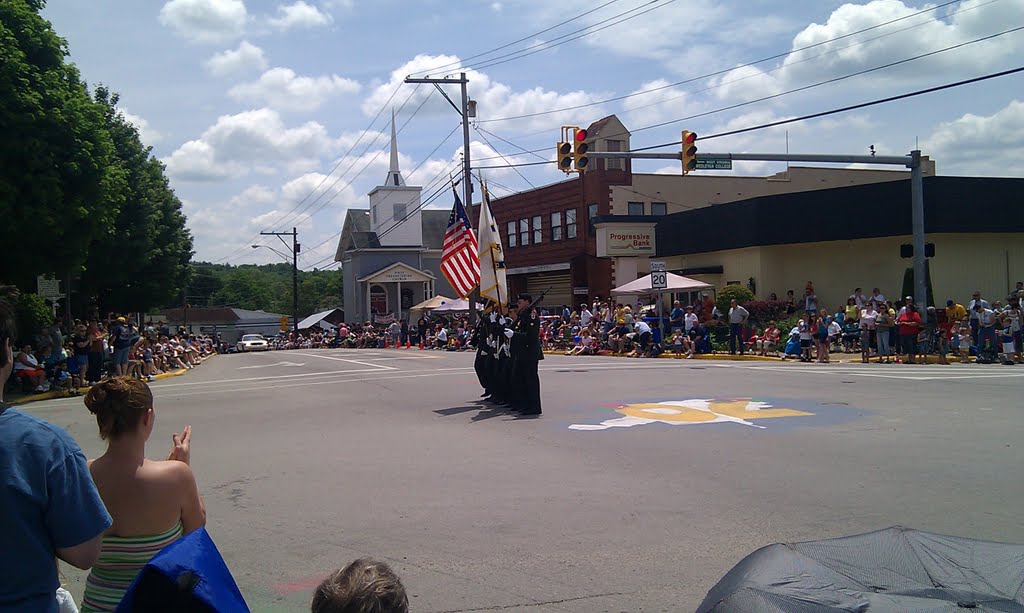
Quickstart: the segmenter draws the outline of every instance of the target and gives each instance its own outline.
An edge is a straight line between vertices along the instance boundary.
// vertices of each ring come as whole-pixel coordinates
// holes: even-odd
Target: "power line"
[[[476,64],[472,64],[463,68],[480,70],[513,61],[557,47],[615,26],[663,7],[676,2],[676,0],[649,0],[646,4],[634,8],[588,26],[544,42],[540,42],[520,50],[499,56]],[[657,6],[652,7],[640,12],[635,12],[658,2],[662,2]],[[631,13],[635,14],[619,19],[617,19]]]
[[[507,166],[513,170],[528,184],[533,188],[537,187],[525,177],[516,167],[511,165],[507,158],[497,150],[497,149],[483,133],[477,128],[478,133],[493,150],[505,161]]]
[[[517,44],[531,39],[586,16],[596,12],[621,0],[611,0],[601,5],[558,23],[554,25],[519,39],[484,52],[473,55],[462,59],[458,61],[445,64],[410,74],[409,76],[418,75],[423,75],[453,67],[457,67],[467,60],[471,60],[485,56]]]
[[[773,99],[825,85],[900,65],[980,42],[988,40],[1011,33],[1024,30],[1024,26],[1019,26],[998,33],[970,40],[951,46],[873,67],[782,92],[688,116],[633,129],[630,133],[634,133],[702,117]],[[653,148],[681,144],[677,142],[638,149],[633,151],[641,151]],[[960,84],[975,82],[974,80],[967,80]],[[1000,72],[996,76],[1003,76]]]
[[[1024,72],[1024,66],[946,84],[870,101],[788,119],[762,124],[701,137],[701,141],[770,128],[778,126],[827,116],[900,100],[984,81],[1014,74]],[[680,141],[633,149],[626,153],[680,145]],[[543,163],[524,163],[516,166],[528,166],[537,165]],[[504,166],[498,166],[492,168],[504,168]]]
[[[729,73],[740,68],[749,67],[844,39],[943,8],[961,1],[962,0],[947,0],[947,2],[910,14],[880,23],[852,32],[802,47],[782,52],[742,64],[668,84],[598,101],[556,109],[490,119],[478,120],[478,123],[490,123],[522,119],[586,108],[623,100]],[[843,48],[802,59],[789,65],[804,62],[844,50],[927,24],[927,21],[909,27],[855,43]],[[951,14],[976,9],[1000,0],[990,0],[982,4],[961,9]],[[746,77],[721,84],[733,83],[750,77]],[[661,104],[672,99],[665,99],[654,104]],[[779,67],[769,72],[783,68]]]

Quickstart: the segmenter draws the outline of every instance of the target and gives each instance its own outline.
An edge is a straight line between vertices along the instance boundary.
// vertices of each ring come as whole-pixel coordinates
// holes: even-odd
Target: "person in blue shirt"
[[[3,511],[4,526],[0,533],[0,613],[54,613],[58,611],[57,590],[59,586],[57,563],[58,559],[84,570],[91,567],[99,555],[103,533],[111,526],[111,519],[92,480],[85,457],[77,444],[66,432],[54,425],[4,404],[0,384],[0,507]],[[10,301],[15,291],[0,287],[0,381],[6,381],[13,366],[12,343],[17,337]]]

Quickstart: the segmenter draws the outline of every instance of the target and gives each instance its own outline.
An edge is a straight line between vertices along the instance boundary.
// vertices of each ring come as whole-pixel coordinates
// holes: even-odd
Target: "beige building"
[[[791,289],[799,301],[807,281],[813,281],[820,304],[832,310],[842,305],[857,286],[867,293],[877,286],[888,299],[900,299],[905,273],[913,261],[901,257],[901,245],[911,243],[910,181],[906,179],[758,197],[716,206],[706,206],[661,217],[620,215],[597,217],[599,255],[615,258],[619,286],[649,272],[651,260],[664,261],[667,270],[706,282],[720,288],[733,283],[751,287],[759,300],[774,294],[782,300]],[[1024,191],[1024,179],[953,177],[925,177],[924,188],[926,242],[934,245],[935,255],[928,260],[935,304],[944,305],[947,298],[966,303],[975,289],[991,300],[1004,300],[1017,281],[1024,280],[1024,207],[1017,206]],[[654,242],[648,248],[653,254],[633,253],[628,242],[636,236],[646,237],[653,233]]]

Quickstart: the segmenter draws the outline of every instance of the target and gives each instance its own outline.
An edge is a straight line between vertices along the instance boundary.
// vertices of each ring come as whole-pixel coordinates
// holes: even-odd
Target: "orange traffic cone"
[[[407,349],[411,349],[411,340],[407,339],[406,348]]]
[[[422,350],[424,349],[424,344],[422,338],[419,342],[419,349]]]
[[[384,338],[384,347],[382,348],[388,348],[388,338],[386,335]]]

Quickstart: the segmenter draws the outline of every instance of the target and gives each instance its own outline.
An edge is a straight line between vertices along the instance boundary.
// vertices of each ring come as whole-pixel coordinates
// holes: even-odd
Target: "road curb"
[[[70,398],[79,397],[64,391],[52,391],[22,396],[13,396],[9,402],[12,406],[23,405],[40,401],[64,398]],[[173,371],[155,375],[155,380],[160,380],[184,375],[192,369],[178,369]],[[84,395],[92,387],[90,386],[79,388],[80,395]],[[201,360],[204,362],[218,355],[215,354]]]

